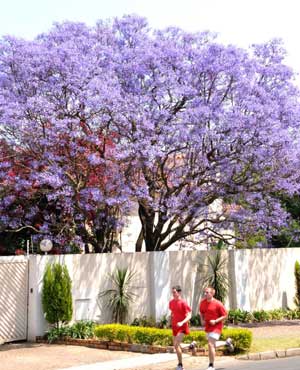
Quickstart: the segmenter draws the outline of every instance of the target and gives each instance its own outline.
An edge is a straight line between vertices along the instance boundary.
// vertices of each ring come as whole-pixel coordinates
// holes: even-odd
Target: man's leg
[[[223,341],[217,340],[215,344],[216,348],[219,347],[223,346],[227,347],[227,348],[229,352],[233,352],[234,350],[234,346],[232,342],[232,339],[231,338],[227,338],[226,341]]]
[[[215,342],[215,347],[218,348],[219,347],[226,346],[226,341],[222,341],[218,340]]]
[[[182,354],[181,343],[183,339],[184,335],[185,334],[181,332],[174,336],[173,339],[173,343],[177,356],[179,365],[180,364],[182,364]]]
[[[216,340],[216,339],[209,337],[208,338],[208,348],[209,362],[210,364],[214,364],[215,356]]]

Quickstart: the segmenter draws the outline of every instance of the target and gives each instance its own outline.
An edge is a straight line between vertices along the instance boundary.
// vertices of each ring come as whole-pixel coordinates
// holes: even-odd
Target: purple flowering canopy
[[[93,244],[96,253],[109,251],[116,232],[122,227],[122,218],[129,213],[133,201],[137,203],[142,227],[136,246],[138,252],[144,240],[147,251],[162,251],[179,241],[191,238],[195,241],[215,237],[233,241],[237,229],[242,236],[246,230],[272,232],[285,225],[286,213],[281,209],[277,194],[281,192],[292,194],[298,190],[299,160],[299,94],[293,82],[293,73],[283,62],[285,53],[279,40],[273,40],[266,44],[254,46],[248,50],[219,44],[210,33],[188,33],[180,29],[151,30],[144,18],[126,16],[112,21],[101,21],[94,27],[68,22],[55,25],[49,33],[38,36],[33,42],[4,36],[0,43],[0,133],[1,137],[0,180],[0,231],[16,231],[24,228],[62,244],[81,242]]]

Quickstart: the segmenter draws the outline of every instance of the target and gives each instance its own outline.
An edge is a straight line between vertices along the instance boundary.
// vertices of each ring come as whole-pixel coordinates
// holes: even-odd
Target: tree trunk
[[[139,214],[140,220],[142,224],[143,239],[145,240],[146,251],[154,251],[155,249],[155,244],[156,246],[154,235],[154,224],[155,212],[151,208],[139,203]]]
[[[139,234],[138,238],[136,242],[135,249],[136,252],[141,252],[142,249],[142,245],[144,240],[143,232],[143,228],[141,228],[141,230]]]

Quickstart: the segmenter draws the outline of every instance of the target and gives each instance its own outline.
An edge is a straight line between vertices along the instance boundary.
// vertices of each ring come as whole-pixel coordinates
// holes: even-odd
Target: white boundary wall
[[[171,287],[178,284],[182,286],[184,297],[192,307],[194,313],[197,313],[200,296],[203,289],[201,282],[201,272],[197,267],[199,263],[205,264],[208,254],[214,252],[202,251],[172,251],[172,252],[101,254],[69,255],[53,256],[30,256],[29,261],[28,340],[35,340],[36,335],[43,335],[47,328],[47,324],[44,319],[41,303],[41,294],[44,269],[47,262],[59,261],[67,265],[72,281],[73,297],[74,321],[82,319],[91,319],[101,323],[109,322],[110,314],[104,306],[103,301],[98,299],[98,292],[110,288],[107,273],[114,273],[117,267],[126,267],[137,272],[134,282],[134,291],[137,295],[128,318],[129,323],[136,317],[152,316],[158,320],[164,315],[168,313],[168,303],[171,297]],[[274,249],[234,250],[221,252],[228,261],[228,272],[231,283],[228,301],[226,304],[227,308],[239,308],[245,310],[268,309],[287,307],[294,308],[293,300],[295,293],[294,264],[296,260],[300,261],[300,247],[289,249]]]

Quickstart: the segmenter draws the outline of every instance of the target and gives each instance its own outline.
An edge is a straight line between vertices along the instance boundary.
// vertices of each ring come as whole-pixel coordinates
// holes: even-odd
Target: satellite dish
[[[45,254],[51,250],[53,245],[52,241],[49,239],[43,239],[40,243],[40,248],[42,252],[45,252]]]

